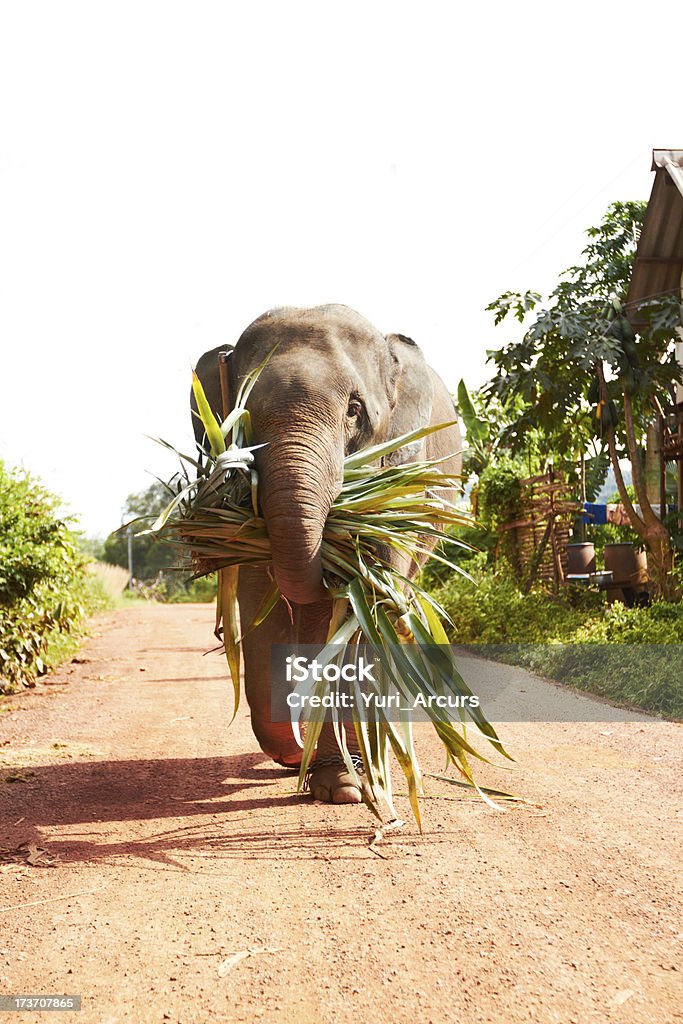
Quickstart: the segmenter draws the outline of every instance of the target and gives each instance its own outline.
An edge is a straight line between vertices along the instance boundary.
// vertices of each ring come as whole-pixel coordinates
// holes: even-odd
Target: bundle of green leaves
[[[333,603],[326,648],[316,658],[323,665],[353,658],[361,643],[372,648],[379,669],[377,697],[398,694],[410,701],[417,696],[461,698],[457,727],[451,712],[427,699],[425,709],[445,749],[447,757],[471,786],[488,799],[471,774],[469,756],[487,760],[469,741],[464,718],[468,713],[479,735],[507,758],[497,734],[479,709],[462,700],[472,695],[458,671],[442,622],[447,614],[428,592],[399,572],[386,555],[387,549],[419,562],[431,554],[459,573],[459,566],[432,549],[440,542],[445,528],[465,524],[469,518],[437,495],[455,485],[434,460],[382,467],[381,458],[441,427],[428,427],[350,455],[345,459],[343,484],[326,521],[322,545],[323,576]],[[241,635],[237,612],[237,582],[240,565],[266,564],[272,560],[266,525],[259,512],[252,429],[246,401],[261,368],[244,381],[232,413],[219,425],[211,410],[197,376],[192,384],[208,447],[199,459],[178,453],[183,469],[172,487],[172,500],[149,530],[187,551],[196,576],[219,572],[216,631],[223,641],[233,683],[235,713],[239,704]],[[413,813],[420,824],[419,797],[423,791],[422,775],[416,755],[409,715],[394,723],[376,699],[368,713],[353,710],[353,727],[362,758],[365,778],[359,779],[348,749],[345,726],[333,709],[331,713],[342,756],[366,801],[377,815],[394,817],[388,756],[392,750],[405,776]],[[305,716],[300,788],[311,762],[328,709],[310,709]],[[274,581],[253,622],[240,624],[244,632],[261,624],[282,597]],[[313,691],[320,697],[329,692],[332,684],[320,678]],[[408,656],[406,643],[416,644]]]

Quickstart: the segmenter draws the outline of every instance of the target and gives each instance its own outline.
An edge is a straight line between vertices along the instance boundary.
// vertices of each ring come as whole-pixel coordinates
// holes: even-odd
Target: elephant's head
[[[325,519],[341,485],[344,455],[429,423],[432,416],[437,378],[427,366],[417,346],[403,335],[384,336],[362,317],[345,306],[327,306],[309,310],[277,309],[256,320],[241,336],[230,359],[230,390],[233,399],[244,376],[272,353],[251,394],[249,404],[256,441],[266,445],[257,452],[260,502],[272,545],[274,576],[289,602],[305,605],[328,597],[322,583],[321,544]],[[220,411],[215,353],[208,353],[197,365],[210,401]],[[400,454],[403,459],[415,458],[418,451]],[[452,418],[452,408],[443,418]]]

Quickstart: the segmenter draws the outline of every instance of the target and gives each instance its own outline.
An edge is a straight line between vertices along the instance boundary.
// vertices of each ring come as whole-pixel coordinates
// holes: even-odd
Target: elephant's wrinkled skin
[[[320,551],[323,528],[331,504],[341,487],[343,455],[426,425],[454,420],[453,404],[444,384],[427,364],[415,342],[401,335],[382,335],[368,321],[346,306],[332,305],[308,309],[276,309],[259,318],[242,334],[229,359],[230,394],[233,401],[242,379],[278,345],[261,374],[248,402],[257,443],[267,443],[256,455],[259,478],[259,497],[272,545],[274,575],[293,612],[293,623],[284,601],[280,603],[262,625],[248,633],[244,641],[245,685],[254,732],[262,750],[280,764],[297,767],[301,754],[289,724],[270,722],[270,656],[272,643],[317,643],[325,640],[332,605],[322,582]],[[443,470],[459,473],[460,433],[453,426],[389,457],[395,462],[452,455]],[[311,791],[316,798],[337,803],[359,803],[360,793],[342,767],[320,767],[311,776]],[[250,567],[240,570],[239,601],[242,623],[250,623],[270,582],[266,568]],[[221,418],[221,394],[217,355],[227,347],[222,346],[201,356],[196,369],[213,410]],[[339,753],[332,729],[325,726],[315,756],[324,759]],[[203,428],[194,416],[195,432],[201,442]]]

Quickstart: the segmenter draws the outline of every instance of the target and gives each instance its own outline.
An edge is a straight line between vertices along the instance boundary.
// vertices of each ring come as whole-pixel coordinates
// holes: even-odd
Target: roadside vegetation
[[[661,520],[652,505],[658,502],[647,483],[645,443],[649,427],[675,421],[675,387],[683,371],[675,356],[675,342],[683,321],[679,295],[653,295],[627,313],[626,299],[646,203],[618,202],[610,204],[600,224],[587,230],[588,241],[577,264],[562,273],[556,286],[546,299],[534,291],[505,293],[489,305],[497,325],[517,321],[524,331],[521,340],[513,340],[489,355],[495,367],[494,375],[482,391],[482,399],[495,399],[502,414],[500,444],[519,455],[533,449],[557,466],[581,476],[611,466],[621,501],[634,532],[647,550],[652,594],[665,599],[681,599],[680,579],[674,568],[683,543],[683,525],[679,517]],[[630,461],[635,505],[624,480],[621,465],[624,458]],[[631,323],[637,311],[640,325],[636,334]]]
[[[454,626],[446,628],[451,642],[468,646],[486,657],[524,666],[544,677],[588,691],[615,704],[638,707],[657,715],[683,720],[683,604],[658,601],[647,607],[626,608],[622,603],[607,605],[603,595],[572,586],[554,596],[540,586],[525,594],[508,566],[502,563],[496,569],[482,553],[466,563],[473,580],[452,573],[446,580],[432,582],[432,592],[448,613]]]
[[[461,381],[456,401],[466,428],[465,484],[477,525],[458,534],[480,550],[459,562],[473,579],[427,570],[431,586],[453,620],[449,636],[455,643],[486,646],[486,655],[525,665],[543,675],[595,693],[615,703],[637,706],[657,714],[683,719],[683,621],[682,586],[683,518],[674,509],[676,482],[672,466],[662,479],[669,513],[662,521],[652,506],[659,502],[660,482],[655,499],[647,480],[647,442],[655,424],[672,423],[675,412],[675,385],[682,375],[673,353],[683,311],[676,296],[652,296],[640,310],[647,323],[635,334],[624,307],[645,204],[613,203],[599,225],[587,230],[588,242],[577,264],[561,274],[555,289],[544,299],[534,291],[504,293],[487,307],[513,338],[489,355],[493,376],[473,395]],[[618,492],[608,499],[624,506],[629,525],[584,525],[577,515],[571,540],[593,542],[599,563],[607,543],[629,543],[648,554],[649,594],[638,608],[607,602],[604,590],[574,585],[550,586],[525,574],[511,546],[512,531],[504,527],[519,518],[522,481],[551,470],[567,482],[577,506],[597,501],[611,467]],[[631,463],[632,485],[628,485],[622,466],[625,459]]]
[[[109,606],[109,598],[103,586],[88,570],[89,558],[81,549],[78,536],[69,520],[59,517],[59,499],[44,488],[39,481],[21,470],[8,470],[0,461],[0,693],[6,693],[35,682],[38,677],[74,654],[82,634],[87,613]]]

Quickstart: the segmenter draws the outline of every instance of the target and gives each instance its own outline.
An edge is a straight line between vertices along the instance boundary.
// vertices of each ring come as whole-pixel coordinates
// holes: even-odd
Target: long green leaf
[[[220,426],[213,413],[207,399],[200,379],[194,370],[192,380],[193,391],[199,415],[205,430],[212,454],[215,458],[226,450],[225,441]]]
[[[481,444],[489,437],[489,424],[477,414],[464,381],[461,379],[458,385],[457,393],[458,407],[465,425],[468,441],[475,446]]]
[[[404,434],[397,438],[359,451],[347,457],[344,463],[345,468],[352,469],[367,465],[407,445],[445,428],[456,424],[458,420],[452,420],[437,425],[429,426]]]
[[[218,591],[220,598],[216,608],[220,610],[220,624],[217,624],[217,632],[222,627],[222,635],[233,688],[234,699],[232,721],[236,716],[240,702],[240,637],[237,607],[238,566],[232,565],[220,570]]]

